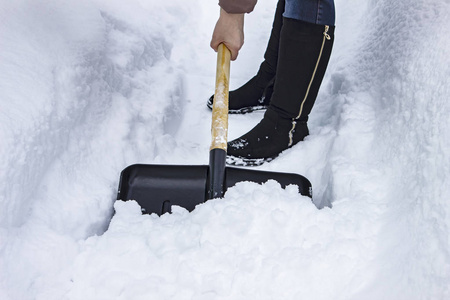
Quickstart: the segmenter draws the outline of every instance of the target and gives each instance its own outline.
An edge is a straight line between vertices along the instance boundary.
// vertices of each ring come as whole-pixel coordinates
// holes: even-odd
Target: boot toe
[[[306,122],[293,122],[292,120],[280,118],[277,113],[269,109],[266,112],[262,121],[250,131],[239,138],[233,140],[228,143],[227,156],[227,164],[250,166],[256,166],[272,160],[277,157],[280,153],[301,141],[308,133]]]

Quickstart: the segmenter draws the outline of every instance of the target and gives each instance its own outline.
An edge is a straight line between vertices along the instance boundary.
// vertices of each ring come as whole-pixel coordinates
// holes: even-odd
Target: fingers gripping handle
[[[220,44],[218,49],[215,90],[212,114],[212,141],[210,150],[217,149],[227,150],[228,113],[229,80],[230,76],[230,64],[231,52],[224,44]]]

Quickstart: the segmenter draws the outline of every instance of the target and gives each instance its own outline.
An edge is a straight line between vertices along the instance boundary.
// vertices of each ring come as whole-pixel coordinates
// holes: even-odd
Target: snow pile
[[[310,137],[260,169],[304,174],[313,183],[314,203],[298,194],[293,186],[283,190],[274,180],[262,185],[244,182],[229,190],[223,198],[200,205],[191,214],[181,208],[161,217],[142,215],[136,202],[114,202],[120,171],[132,163],[207,164],[210,135],[210,111],[204,106],[214,87],[215,55],[209,48],[209,38],[218,13],[216,2],[139,0],[123,1],[85,0],[62,4],[57,1],[41,3],[25,0],[0,3],[0,182],[0,299],[8,299],[421,299],[446,299],[450,297],[450,203],[450,105],[448,40],[443,32],[450,11],[448,1],[336,1],[337,17],[336,43],[327,74],[309,122]],[[259,2],[255,11],[246,17],[246,43],[237,61],[232,63],[231,88],[238,87],[253,75],[261,61],[269,33],[276,1]],[[230,117],[229,139],[238,137],[260,120],[262,113]]]

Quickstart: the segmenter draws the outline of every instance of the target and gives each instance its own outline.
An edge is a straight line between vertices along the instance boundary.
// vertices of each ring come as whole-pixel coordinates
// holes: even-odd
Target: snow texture
[[[332,58],[309,122],[310,136],[272,161],[256,169],[304,174],[313,184],[314,202],[298,194],[294,185],[283,190],[275,180],[261,185],[243,181],[220,198],[200,205],[191,213],[179,207],[164,216],[142,215],[135,201],[115,202],[120,170],[133,163],[202,165],[208,163],[211,114],[205,103],[214,90],[216,54],[209,48],[209,41],[218,13],[217,1],[102,0],[54,1],[21,0],[0,2],[0,300],[57,299],[393,299],[450,299],[450,83],[450,43],[446,31],[450,9],[448,0],[362,1],[336,0],[337,18],[336,37]],[[253,76],[261,62],[270,30],[276,1],[259,1],[255,11],[246,16],[246,43],[231,68],[231,89],[236,88]],[[232,115],[229,119],[229,140],[248,132],[262,117],[262,111],[244,115]]]

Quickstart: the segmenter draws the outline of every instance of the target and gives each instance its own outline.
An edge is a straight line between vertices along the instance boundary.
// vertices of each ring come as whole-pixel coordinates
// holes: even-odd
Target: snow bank
[[[121,3],[111,2],[102,5],[84,1],[71,5],[60,4],[55,1],[44,5],[27,3],[3,5],[3,13],[7,20],[14,20],[3,30],[5,35],[3,48],[13,50],[2,52],[5,62],[2,72],[2,81],[4,102],[2,120],[2,139],[6,141],[2,150],[2,182],[10,182],[2,186],[1,203],[5,208],[1,213],[1,224],[19,226],[29,219],[32,207],[37,203],[51,201],[60,202],[61,206],[54,207],[59,219],[62,212],[66,212],[64,223],[74,216],[74,210],[85,210],[84,214],[94,213],[93,219],[103,218],[111,209],[113,193],[112,184],[116,184],[117,171],[130,162],[151,160],[159,151],[158,143],[163,143],[180,114],[178,102],[182,93],[180,75],[170,63],[172,28],[148,21],[154,15],[164,19],[164,14],[137,10],[131,4],[121,11]],[[40,208],[47,208],[44,204],[37,206],[33,213],[37,215]],[[86,235],[86,228],[81,228],[80,236]],[[89,201],[78,201],[87,197]]]
[[[178,21],[189,9],[176,8],[178,3],[167,4],[158,11],[153,10],[157,4],[146,8],[136,2],[124,7],[119,1],[98,2],[84,1],[69,4],[53,1],[38,4],[31,1],[1,3],[1,74],[2,107],[0,136],[2,141],[0,167],[0,203],[2,207],[0,211],[2,262],[1,285],[8,288],[11,299],[33,298],[37,278],[46,273],[58,277],[58,268],[70,263],[77,250],[76,241],[104,231],[111,219],[119,171],[127,165],[137,161],[150,161],[173,139],[167,134],[180,115],[180,99],[182,92],[182,76],[170,61],[172,43]]]

